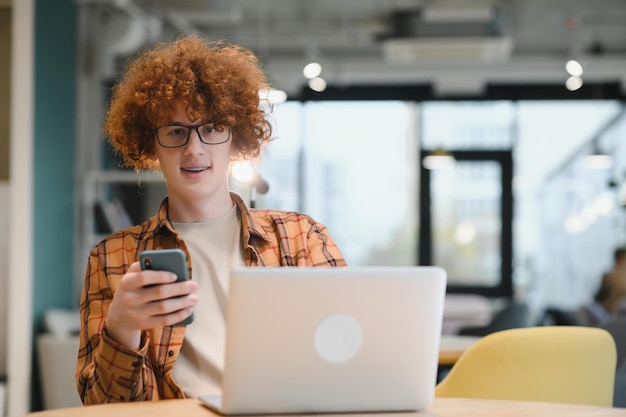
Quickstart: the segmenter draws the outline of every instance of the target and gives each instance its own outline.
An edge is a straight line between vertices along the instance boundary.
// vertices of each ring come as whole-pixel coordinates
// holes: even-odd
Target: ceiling
[[[79,0],[77,4],[99,9],[112,16],[127,20],[128,27],[121,31],[119,24],[108,35],[125,46],[117,49],[119,55],[130,54],[132,49],[159,40],[168,40],[178,33],[199,32],[212,39],[225,39],[251,48],[261,56],[274,86],[290,93],[300,90],[306,83],[301,67],[313,60],[323,64],[323,76],[328,83],[339,87],[353,85],[430,84],[438,94],[478,93],[489,83],[564,82],[567,76],[564,66],[566,60],[574,56],[583,63],[585,81],[614,81],[626,84],[626,0],[311,0]]]

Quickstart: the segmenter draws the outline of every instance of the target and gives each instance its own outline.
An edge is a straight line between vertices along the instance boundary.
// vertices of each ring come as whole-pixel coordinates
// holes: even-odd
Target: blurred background
[[[16,392],[8,409],[43,408],[35,342],[49,310],[76,310],[88,251],[111,230],[144,220],[153,214],[166,189],[159,174],[125,171],[102,139],[100,130],[109,92],[129,59],[142,49],[185,33],[198,33],[212,40],[224,40],[251,48],[259,55],[274,89],[263,97],[277,136],[253,167],[269,187],[255,193],[247,182],[232,177],[231,186],[257,206],[306,212],[327,226],[350,265],[440,265],[449,273],[448,293],[485,296],[494,307],[520,301],[529,306],[534,323],[549,309],[572,311],[591,299],[603,273],[613,267],[613,249],[626,244],[626,116],[624,112],[626,73],[626,2],[619,0],[149,0],[0,0],[0,125],[0,321],[0,374]]]

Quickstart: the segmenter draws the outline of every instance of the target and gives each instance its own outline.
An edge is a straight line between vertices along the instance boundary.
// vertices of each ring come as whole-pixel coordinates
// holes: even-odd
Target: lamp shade
[[[452,154],[442,149],[436,149],[423,158],[422,163],[425,169],[431,170],[448,169],[452,168],[455,164],[456,160]]]

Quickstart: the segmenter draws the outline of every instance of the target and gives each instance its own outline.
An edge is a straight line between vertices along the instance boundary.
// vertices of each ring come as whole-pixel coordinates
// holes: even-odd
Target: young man
[[[230,163],[236,159],[257,157],[263,144],[271,140],[271,127],[259,105],[258,91],[267,88],[266,78],[255,56],[245,48],[221,43],[208,43],[193,34],[144,52],[129,67],[114,89],[103,131],[126,165],[135,169],[157,169],[163,173],[168,193],[156,215],[141,225],[118,231],[101,242],[90,252],[81,301],[81,329],[76,378],[79,394],[84,404],[177,398],[220,392],[225,336],[225,310],[230,270],[236,266],[301,266],[326,267],[345,266],[346,262],[324,226],[300,213],[249,209],[238,195],[229,191],[228,174]],[[137,260],[142,250],[180,248],[186,251],[191,280],[174,284],[174,274],[162,271],[142,271]],[[173,326],[194,312],[194,322],[187,326]]]

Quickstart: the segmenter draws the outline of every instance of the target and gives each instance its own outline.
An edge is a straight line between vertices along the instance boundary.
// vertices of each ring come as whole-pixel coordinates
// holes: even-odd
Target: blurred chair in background
[[[619,368],[626,364],[624,360],[626,357],[626,316],[618,316],[610,319],[601,326],[600,327],[608,331],[613,337],[616,345],[617,355],[617,367]]]
[[[626,408],[626,363],[623,363],[616,372],[615,378],[614,393],[613,406],[615,407]]]
[[[537,322],[538,326],[581,325],[577,319],[576,311],[567,310],[556,307],[547,307]]]
[[[493,333],[482,338],[468,349],[455,364],[447,375],[436,387],[435,397],[475,398],[551,402],[605,406],[612,406],[615,379],[616,349],[611,335],[604,329],[575,326],[541,326],[506,330]]]
[[[529,318],[530,314],[529,307],[524,303],[514,302],[505,307],[494,315],[490,323],[484,326],[479,326],[463,327],[459,329],[458,335],[483,336],[499,331],[516,328],[529,327]]]

